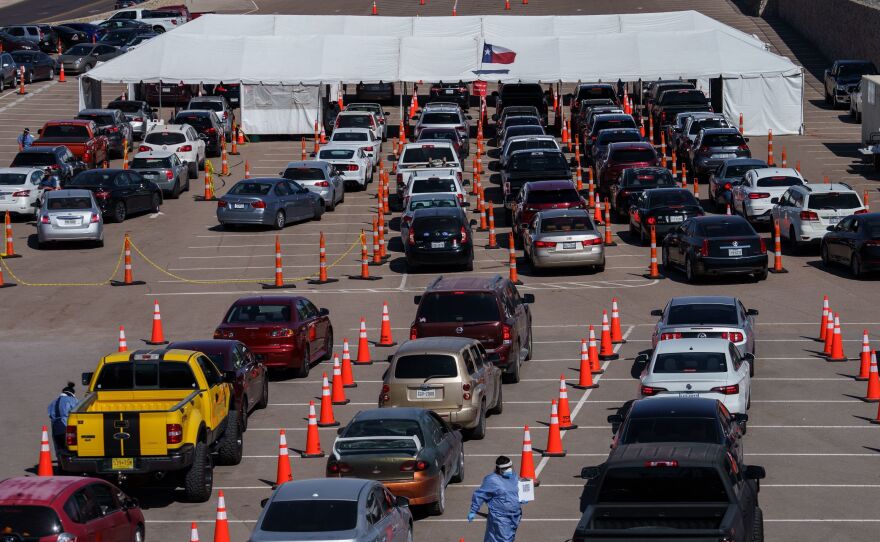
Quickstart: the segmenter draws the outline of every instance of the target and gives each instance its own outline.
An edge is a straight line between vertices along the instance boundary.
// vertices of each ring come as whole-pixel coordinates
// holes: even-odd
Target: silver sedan
[[[102,213],[95,200],[92,191],[81,189],[65,189],[45,193],[42,206],[39,211],[38,230],[38,246],[44,249],[49,242],[75,241],[93,241],[97,246],[102,247],[104,243]]]
[[[539,211],[523,234],[523,243],[525,254],[533,269],[590,266],[598,272],[605,271],[605,252],[601,234],[594,225],[586,211],[579,209],[567,210],[566,209]]]
[[[345,191],[344,186],[344,180],[333,164],[322,160],[307,160],[305,161],[297,161],[288,163],[285,169],[281,174],[284,178],[294,181],[298,183],[319,196],[324,203],[325,211],[334,211],[337,204],[344,202]]]
[[[267,500],[249,540],[253,542],[294,542],[303,541],[372,542],[379,540],[390,542],[412,542],[412,515],[406,498],[393,496],[380,482],[353,478],[317,478],[284,483]]]
[[[223,227],[232,227],[238,225],[265,225],[280,230],[288,223],[311,219],[320,220],[324,210],[321,197],[294,181],[281,178],[256,178],[238,181],[217,203],[217,219]]]

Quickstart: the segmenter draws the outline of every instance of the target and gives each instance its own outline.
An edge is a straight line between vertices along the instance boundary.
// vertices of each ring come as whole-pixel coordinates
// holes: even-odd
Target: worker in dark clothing
[[[50,403],[47,410],[51,423],[52,436],[57,458],[58,452],[65,449],[66,437],[66,431],[68,416],[78,401],[75,394],[74,383],[69,382],[62,390],[61,394]]]

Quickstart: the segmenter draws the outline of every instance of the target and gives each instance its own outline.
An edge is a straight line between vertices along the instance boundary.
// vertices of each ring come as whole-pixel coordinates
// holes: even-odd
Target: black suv
[[[84,109],[77,114],[77,119],[94,121],[98,128],[99,135],[105,135],[108,139],[108,153],[110,157],[123,158],[126,145],[131,152],[133,138],[131,125],[123,112],[117,109]]]
[[[492,93],[495,98],[496,113],[500,119],[505,107],[514,106],[533,106],[537,108],[540,115],[541,122],[543,126],[547,126],[548,122],[548,102],[547,95],[540,84],[526,83],[517,83],[515,84],[505,84],[501,86],[500,90]]]
[[[467,110],[470,104],[470,92],[466,83],[462,81],[455,83],[441,82],[432,84],[429,90],[429,97],[430,101],[453,101],[459,105],[462,109]]]
[[[54,147],[31,147],[18,152],[9,167],[20,167],[49,168],[58,176],[59,182],[63,185],[79,173],[88,169],[87,165],[76,157],[66,146],[58,146]]]
[[[187,124],[193,127],[206,144],[206,155],[216,157],[221,156],[221,138],[224,132],[224,129],[214,111],[200,110],[185,110],[179,112],[175,117],[172,124]]]
[[[763,542],[763,514],[758,505],[759,480],[766,476],[764,467],[740,465],[724,446],[716,444],[688,444],[638,443],[618,446],[601,466],[582,468],[582,477],[588,480],[581,497],[582,517],[575,530],[571,542],[585,542],[593,540],[719,540],[731,542]]]
[[[447,278],[440,276],[429,284],[424,294],[413,298],[418,307],[410,332],[410,339],[440,336],[460,336],[479,340],[490,354],[498,354],[496,364],[504,370],[504,381],[510,383],[519,383],[521,364],[532,357],[532,317],[528,304],[534,303],[534,294],[520,295],[515,286],[510,280],[497,275],[489,278],[469,276]]]
[[[473,271],[473,234],[465,212],[460,206],[445,208],[426,208],[416,210],[409,227],[407,238],[403,240],[408,270],[412,272],[422,265],[432,264],[437,265],[460,265],[466,271]]]

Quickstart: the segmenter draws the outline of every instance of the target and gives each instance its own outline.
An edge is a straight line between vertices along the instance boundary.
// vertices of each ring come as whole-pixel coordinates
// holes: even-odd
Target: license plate
[[[78,220],[74,219],[67,219],[62,221],[64,225],[72,226],[76,225],[80,222]]]
[[[733,153],[723,153],[721,154],[715,154],[714,153],[713,158],[724,159],[731,158],[735,158],[737,154]]]
[[[682,392],[678,394],[679,397],[684,398],[699,398],[699,394],[698,393],[690,392]]]
[[[728,249],[728,256],[732,257],[735,256],[741,256],[743,255],[741,247],[736,249]]]
[[[111,468],[114,470],[130,470],[134,468],[134,458],[111,458]]]
[[[417,389],[416,392],[416,399],[436,399],[436,389]]]
[[[171,91],[171,89],[169,88],[163,88],[162,91],[164,93],[170,93]]]
[[[145,172],[141,173],[142,177],[147,178],[153,178],[157,176],[155,173],[148,172]]]
[[[837,224],[840,220],[840,217],[836,216],[832,216],[834,217],[828,217],[828,219],[827,219],[829,224],[833,225]]]
[[[684,216],[682,215],[673,215],[675,216],[671,216],[667,217],[667,221],[671,223],[676,223],[685,221],[684,220]]]
[[[446,243],[441,241],[442,242],[431,242],[431,248],[445,248]]]
[[[235,209],[244,209],[245,205],[243,204],[234,204],[231,206]]]
[[[6,194],[0,194],[0,200],[4,200],[8,197],[7,196]]]
[[[447,89],[446,91],[445,89],[445,94],[450,95],[452,95],[454,91],[451,89]]]
[[[576,249],[576,242],[563,242],[562,244],[562,248],[566,250],[572,249]]]

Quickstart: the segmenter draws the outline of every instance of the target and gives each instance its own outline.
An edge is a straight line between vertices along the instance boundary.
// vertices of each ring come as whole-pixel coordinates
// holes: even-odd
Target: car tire
[[[26,77],[25,77],[27,85],[28,84],[32,84],[33,82],[33,73],[32,71],[28,71],[27,73],[26,71]]]
[[[698,282],[698,275],[694,267],[693,258],[689,256],[686,260],[685,272],[687,283],[694,284]]]
[[[333,343],[334,336],[332,326],[329,330],[328,338],[327,338],[325,346],[325,352],[321,359],[323,361],[327,361],[332,359],[334,342]]]
[[[82,73],[86,73],[90,71],[94,66],[91,64],[87,63],[83,68]]]
[[[1,75],[0,78],[0,92],[4,91],[5,89],[5,77],[4,79]]]
[[[154,193],[152,196],[150,211],[151,213],[155,214],[160,212],[161,205],[162,201],[161,195],[158,193]]]
[[[823,267],[829,268],[831,265],[830,254],[829,254],[827,245],[823,241],[820,248],[820,256]]]
[[[503,386],[499,385],[498,393],[497,396],[496,401],[491,410],[489,410],[489,414],[494,415],[499,415],[503,413]]]
[[[467,433],[469,440],[481,440],[485,438],[487,425],[486,419],[487,413],[485,399],[480,405],[480,410],[478,416],[478,422],[476,426],[469,430]]]
[[[665,273],[669,273],[671,269],[671,264],[670,264],[668,248],[665,246],[661,246],[661,260],[663,268]]]
[[[111,218],[113,222],[122,223],[125,219],[127,215],[127,211],[126,206],[124,202],[120,200],[115,203],[112,213]]]
[[[49,73],[48,81],[53,81],[55,78],[55,73],[54,69],[51,69]]]
[[[169,199],[177,199],[179,198],[182,191],[182,187],[180,185],[179,181],[180,180],[176,181],[169,194]]]
[[[213,466],[208,451],[206,443],[199,442],[195,445],[193,462],[184,475],[183,480],[184,493],[187,501],[192,502],[204,502],[208,501],[211,495],[213,487]]]
[[[455,474],[451,477],[450,482],[456,483],[460,483],[464,480],[465,472],[465,457],[463,448],[461,449],[457,463],[456,470]]]
[[[103,248],[105,243],[103,239],[99,239],[94,242],[94,246],[97,248]]]
[[[517,355],[517,359],[512,366],[511,370],[509,372],[505,372],[503,376],[503,381],[506,383],[519,383],[521,378],[520,369],[520,363]]]
[[[604,262],[600,264],[595,266],[594,267],[594,272],[597,273],[601,273],[605,271],[606,264]]]
[[[831,95],[827,92],[827,88],[824,94],[824,101],[826,105],[830,105],[832,104],[832,100]]]
[[[649,237],[648,236],[643,227],[639,227],[639,241],[641,246],[643,246],[647,245],[650,241]]]
[[[316,205],[314,210],[313,217],[314,221],[321,221],[324,211],[324,206],[323,201],[319,201]]]
[[[264,375],[261,399],[255,404],[255,409],[264,409],[268,407],[269,401],[269,386],[268,375]]]
[[[190,180],[188,176],[185,181],[184,188],[183,190],[187,192],[191,191],[190,190]]]
[[[462,269],[467,272],[472,272],[474,268],[473,260],[472,259],[465,263],[462,267]]]
[[[242,413],[235,410],[229,410],[227,414],[227,425],[222,436],[220,438],[217,451],[218,459],[218,463],[222,465],[236,465],[240,463],[243,455],[243,431],[241,423],[241,419]]]
[[[203,158],[198,162],[197,168],[200,172],[205,170],[205,157],[201,157]],[[197,173],[191,178],[197,178],[198,174]]]
[[[248,412],[247,407],[249,403],[249,400],[247,396],[243,396],[240,407],[238,411],[240,414],[240,424],[242,433],[246,432],[248,424]]]
[[[194,179],[198,178],[199,173],[198,173],[201,167],[198,163],[189,163],[187,165],[188,179]]]
[[[760,272],[755,273],[755,280],[759,282],[760,281],[766,280],[768,277],[768,269],[765,265]]]
[[[533,349],[533,336],[531,322],[529,325],[529,335],[527,353],[525,357],[525,361],[529,361],[532,359]]]
[[[157,34],[161,34],[165,32],[166,31],[165,28],[160,25],[157,25],[153,27],[153,29]]]
[[[307,345],[304,350],[303,361],[301,366],[296,372],[296,377],[303,379],[308,377],[310,370],[311,359],[310,355],[310,351]]]
[[[334,193],[330,195],[329,202],[330,203],[325,203],[325,211],[327,212],[331,212],[335,211],[336,207],[336,203],[334,203],[334,202],[336,198],[335,190]]]
[[[858,254],[854,254],[851,258],[850,268],[853,278],[859,280],[864,277],[864,273],[862,268],[860,256]]]
[[[441,473],[440,489],[438,493],[437,500],[429,505],[428,511],[430,515],[434,515],[438,516],[443,514],[445,510],[446,502],[446,481],[442,479],[443,474]]]
[[[276,212],[275,218],[273,222],[273,229],[277,230],[281,230],[285,227],[286,223],[286,219],[284,211],[280,210]]]
[[[138,526],[135,530],[135,532],[133,538],[133,542],[145,542],[145,536],[144,527],[142,526]]]
[[[760,507],[756,507],[755,509],[752,530],[752,534],[749,542],[763,542],[764,540],[763,513]]]

